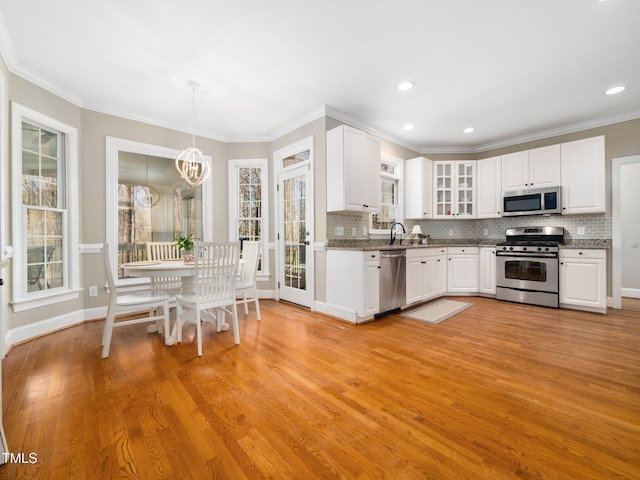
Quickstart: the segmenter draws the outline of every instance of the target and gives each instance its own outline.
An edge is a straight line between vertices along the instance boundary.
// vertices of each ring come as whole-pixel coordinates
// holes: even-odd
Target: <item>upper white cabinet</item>
[[[379,210],[380,200],[380,174],[381,146],[378,139],[362,131],[346,125],[343,125],[327,132],[327,212],[349,211],[353,212],[374,213]]]
[[[502,156],[502,191],[509,191],[524,190],[534,188],[542,188],[550,186],[557,186],[561,184],[561,153],[560,144],[509,154]]]
[[[423,157],[418,157],[405,161],[405,180],[404,184],[405,192],[405,218],[412,219],[432,218],[432,204],[433,170],[432,161]]]
[[[477,194],[477,205],[476,203],[477,218],[500,218],[502,207],[501,182],[501,168],[502,164],[500,156],[479,160],[476,162]]]
[[[562,214],[600,213],[605,211],[605,136],[599,136],[561,144],[562,194]]]
[[[475,173],[476,161],[433,161],[434,171],[434,198],[433,202],[434,212],[433,218],[475,218],[475,200],[476,186]]]

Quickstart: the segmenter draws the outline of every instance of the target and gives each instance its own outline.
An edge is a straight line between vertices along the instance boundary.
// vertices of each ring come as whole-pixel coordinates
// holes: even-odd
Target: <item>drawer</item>
[[[379,260],[380,256],[380,252],[378,251],[367,251],[363,252],[363,261],[374,261]]]
[[[434,248],[414,248],[406,250],[406,254],[407,258],[414,258],[429,257],[436,256],[438,249]]]
[[[447,255],[460,255],[462,254],[477,255],[479,254],[479,247],[448,247]]]
[[[580,258],[589,259],[606,259],[606,250],[602,249],[560,249],[559,254],[560,259],[576,259]]]

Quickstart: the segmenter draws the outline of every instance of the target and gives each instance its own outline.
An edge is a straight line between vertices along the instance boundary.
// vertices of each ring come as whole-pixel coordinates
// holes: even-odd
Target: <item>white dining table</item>
[[[181,293],[193,293],[195,290],[195,263],[186,263],[181,259],[169,259],[171,260],[147,261],[131,262],[122,264],[123,272],[125,276],[134,277],[164,278],[169,277],[180,277],[181,283]],[[171,332],[165,332],[165,345],[175,345],[177,323],[177,318]],[[215,318],[213,313],[210,313],[219,331],[226,331],[229,327],[224,318]],[[149,333],[156,333],[158,328],[154,325],[148,327]],[[239,265],[239,271],[241,270],[243,262],[241,258]]]

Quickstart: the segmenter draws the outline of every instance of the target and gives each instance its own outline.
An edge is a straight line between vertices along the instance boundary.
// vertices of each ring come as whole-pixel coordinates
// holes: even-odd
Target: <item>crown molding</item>
[[[325,114],[328,116],[362,130],[366,132],[406,148],[415,152],[420,152],[420,146],[411,142],[409,142],[390,133],[380,129],[373,125],[365,122],[345,112],[325,104]]]
[[[568,125],[538,132],[478,146],[476,150],[478,153],[494,149],[543,139],[563,135],[605,126],[640,118],[640,110],[618,114]]]

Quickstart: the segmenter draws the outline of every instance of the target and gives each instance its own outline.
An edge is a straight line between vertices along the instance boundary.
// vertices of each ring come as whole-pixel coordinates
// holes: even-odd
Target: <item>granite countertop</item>
[[[566,249],[607,249],[611,248],[611,239],[565,239],[565,243],[559,247]]]
[[[389,245],[388,240],[350,239],[329,239],[326,244],[325,249],[330,250],[345,250],[362,251],[423,248],[454,247],[495,247],[497,243],[503,240],[489,239],[429,239],[426,245],[414,244],[407,240],[398,241],[393,245]],[[611,246],[611,239],[567,239],[563,245],[559,245],[561,249],[609,249]]]

